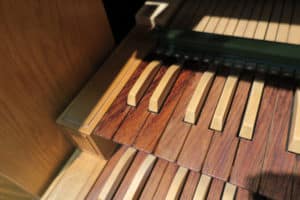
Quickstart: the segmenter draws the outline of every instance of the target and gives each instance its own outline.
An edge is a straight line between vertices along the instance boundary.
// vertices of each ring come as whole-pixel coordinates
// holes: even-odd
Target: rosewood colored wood
[[[119,127],[123,120],[126,116],[130,109],[132,109],[131,107],[127,105],[126,101],[128,93],[138,78],[139,76],[147,65],[147,63],[143,62],[136,70],[132,76],[124,87],[119,94],[108,110],[104,115],[100,122],[98,124],[94,132],[95,135],[98,135],[103,137],[107,139],[111,139]]]
[[[279,83],[279,87],[277,97],[277,103],[274,115],[273,123],[270,132],[265,155],[264,160],[263,167],[261,172],[262,176],[260,184],[259,193],[269,198],[286,199],[290,197],[292,180],[292,176],[293,170],[296,160],[296,155],[287,151],[287,147],[289,124],[292,108],[293,92],[293,88],[294,82],[290,79],[285,79],[281,78]]]
[[[263,163],[266,147],[268,136],[270,134],[270,129],[275,110],[277,93],[278,91],[276,87],[276,77],[269,77],[266,85],[264,91],[261,104],[259,111],[257,120],[256,125],[254,131],[253,140],[240,139],[240,142],[238,150],[230,177],[230,182],[239,186],[255,192],[258,190],[258,186],[260,178],[259,176]]]
[[[296,164],[295,169],[293,175],[293,181],[292,196],[292,200],[298,200],[300,196],[300,157],[298,154],[296,157]]]
[[[166,170],[165,169],[164,175],[163,175],[159,185],[155,194],[153,198],[153,199],[158,200],[164,200],[168,192],[169,188],[176,173],[178,168],[178,166],[172,163],[169,163]]]
[[[113,139],[114,141],[122,144],[131,145],[133,142],[136,136],[138,135],[139,131],[143,125],[149,114],[148,108],[149,100],[154,90],[158,84],[160,80],[164,74],[167,68],[167,66],[162,66],[158,73],[151,84],[145,95],[142,99],[138,106],[135,108],[130,109],[130,110],[120,126],[115,134]]]
[[[221,199],[222,194],[225,183],[222,181],[218,179],[213,179],[207,196],[206,200],[212,200]]]
[[[255,194],[253,194],[250,192],[244,189],[240,188],[237,190],[237,191],[235,199],[238,200],[255,200]]]
[[[239,126],[247,100],[248,95],[251,85],[252,74],[245,71],[242,75],[237,88],[228,117],[223,133],[215,133],[212,139],[206,160],[205,161],[202,171],[203,173],[220,179],[226,181],[228,180],[235,155],[239,140],[237,137]]]
[[[200,117],[196,125],[191,127],[192,128],[188,136],[177,161],[179,165],[183,166],[196,171],[200,171],[207,153],[211,139],[213,135],[213,131],[208,128],[214,112],[214,110],[218,102],[218,99],[221,94],[223,86],[225,82],[225,78],[229,70],[223,70],[225,71],[220,70],[215,79],[204,106],[202,112],[200,113]]]
[[[168,165],[168,162],[164,160],[160,159],[159,159],[155,165],[147,182],[143,190],[141,196],[140,194],[140,199],[147,200],[152,200],[159,185],[163,175]]]
[[[150,114],[135,141],[134,146],[136,148],[150,153],[153,151],[169,120],[173,112],[175,107],[179,100],[182,94],[192,75],[192,70],[186,69],[181,72],[172,90],[167,98],[165,103],[160,113],[157,114],[153,113]]]
[[[188,176],[184,187],[180,197],[181,200],[192,200],[196,189],[197,187],[198,181],[199,183],[200,174],[196,172],[190,171]]]
[[[202,71],[198,71],[193,74],[184,91],[171,117],[155,150],[155,155],[162,158],[172,162],[176,160],[188,133],[190,129],[191,124],[184,122],[184,117],[186,108],[193,93],[203,73]]]

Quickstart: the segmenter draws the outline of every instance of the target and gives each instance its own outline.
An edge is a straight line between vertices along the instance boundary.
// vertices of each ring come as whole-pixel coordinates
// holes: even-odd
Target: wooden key
[[[203,74],[201,71],[197,71],[194,75],[190,80],[174,111],[167,125],[155,150],[155,155],[169,161],[175,161],[177,158],[183,145],[187,135],[191,127],[191,125],[183,121],[184,117],[184,113],[188,103],[192,95],[192,91],[194,91],[198,82]]]
[[[137,199],[137,198],[141,191],[143,186],[144,186],[145,182],[149,175],[152,169],[154,163],[156,159],[156,157],[152,155],[147,155],[147,156],[137,170],[132,181],[131,182],[126,192],[122,198],[125,199]]]
[[[245,32],[243,36],[246,38],[253,38],[261,15],[262,14],[262,10],[265,3],[265,1],[258,1],[255,6],[250,19],[249,18],[248,23]]]
[[[291,187],[292,181],[291,175],[293,172],[293,170],[296,159],[296,155],[287,151],[286,148],[288,136],[289,122],[291,114],[293,91],[292,92],[293,84],[293,80],[286,78],[280,78],[279,84],[276,109],[274,115],[272,127],[271,127],[267,145],[266,154],[265,152],[263,167],[261,173],[262,175],[260,183],[259,193],[269,198],[286,199],[290,198],[290,190],[287,189]]]
[[[253,82],[251,90],[246,109],[242,123],[240,131],[239,136],[245,139],[251,140],[252,138],[253,133],[257,116],[264,87],[264,79],[263,75],[259,74],[258,74]]]
[[[160,183],[154,196],[153,199],[158,200],[164,200],[166,196],[173,179],[177,171],[178,167],[178,166],[172,163],[169,163],[167,168],[164,173],[164,174],[161,179]]]
[[[286,43],[287,39],[288,39],[290,24],[291,19],[293,11],[293,0],[286,0],[285,3],[283,11],[278,29],[276,38],[276,42],[281,42]]]
[[[256,192],[258,189],[260,178],[260,173],[263,165],[263,161],[267,144],[268,137],[270,133],[270,128],[272,124],[273,118],[277,100],[277,88],[278,77],[273,76],[269,75],[267,78],[267,82],[264,91],[257,119],[257,124],[255,128],[253,139],[252,141],[246,140],[240,140],[240,142],[236,157],[233,166],[230,177],[230,182],[243,188]]]
[[[236,191],[236,188],[237,190],[236,186],[229,183],[226,183],[224,191],[222,196],[222,200],[234,200]]]
[[[227,2],[229,1],[226,2],[229,3],[229,7],[228,5],[224,8],[226,9],[224,14],[219,21],[214,32],[214,33],[219,34],[223,34],[228,24],[231,17],[236,13],[236,8],[237,10],[240,3],[238,4],[234,1]]]
[[[116,165],[108,178],[102,188],[98,196],[98,199],[104,200],[109,199],[111,199],[121,181],[121,180],[125,174],[127,169],[128,169],[133,159],[136,152],[137,151],[133,148],[128,148]]]
[[[207,196],[207,200],[210,200],[221,199],[222,192],[224,187],[224,182],[218,179],[213,179],[211,185],[209,189],[209,192]]]
[[[195,171],[190,171],[187,179],[182,192],[180,198],[180,200],[192,200],[197,187],[198,181],[199,183],[200,173],[194,172]]]
[[[269,23],[265,38],[265,40],[271,41],[275,41],[278,29],[280,18],[283,6],[283,1],[279,1],[277,0],[273,9],[272,16]]]
[[[259,39],[263,40],[265,37],[269,22],[269,20],[271,16],[272,12],[272,8],[275,0],[266,0],[265,3],[262,13],[262,15],[257,25],[257,26],[254,37],[255,39]]]
[[[224,86],[226,78],[225,78],[228,74],[228,70],[221,68],[217,75],[215,79],[211,88],[204,106],[197,124],[191,128],[191,131],[190,131],[182,149],[178,159],[178,164],[194,170],[196,171],[200,171],[207,153],[211,139],[213,135],[213,131],[208,128],[213,115],[214,110],[217,105],[219,96],[221,95],[223,86]]]
[[[299,154],[300,152],[300,86],[295,92],[293,109],[292,116],[292,121],[290,131],[289,141],[288,148],[289,151]]]
[[[137,106],[138,103],[144,94],[146,90],[147,89],[154,78],[160,67],[160,61],[154,60],[149,63],[135,83],[134,85],[129,92],[127,99],[127,104],[133,106]]]
[[[195,192],[194,195],[193,200],[205,200],[207,196],[211,182],[212,178],[208,176],[204,175],[201,175],[200,179]]]
[[[225,15],[223,14],[225,10],[224,8],[228,5],[228,1],[220,0],[222,1],[219,1],[217,6],[213,13],[211,13],[211,16],[208,22],[204,31],[205,32],[210,33],[214,33],[215,30],[221,17],[219,17]]]
[[[206,13],[212,13],[218,4],[218,1],[216,0],[212,0],[207,9],[205,14],[207,14],[201,18],[200,18],[201,20],[197,22],[198,23],[194,26],[193,30],[196,31],[203,32],[205,29],[208,23],[211,16],[210,16]]]
[[[115,142],[127,145],[131,145],[134,141],[139,132],[150,113],[149,113],[147,109],[149,101],[150,98],[154,90],[163,76],[166,71],[166,67],[162,66],[144,96],[136,109],[131,109],[128,113],[126,117],[121,124],[115,134],[113,138]]]
[[[222,131],[231,103],[235,93],[239,78],[239,72],[235,71],[233,72],[231,72],[226,81],[222,94],[220,98],[216,109],[214,113],[214,116],[211,123],[210,128],[217,131]]]
[[[103,137],[107,139],[111,139],[119,127],[123,120],[126,116],[130,109],[130,108],[126,103],[126,99],[129,91],[144,69],[148,63],[144,63],[138,67],[132,76],[124,87],[110,107],[108,111],[106,112],[101,120],[98,124],[94,132],[95,135],[98,135]]]
[[[179,194],[180,194],[187,175],[188,173],[188,169],[181,167],[179,167],[173,180],[170,186],[165,199],[168,200],[174,200],[178,199]]]
[[[159,112],[164,101],[167,96],[172,88],[173,84],[174,84],[179,73],[181,68],[179,65],[173,65],[171,66],[170,66],[165,74],[161,80],[159,84],[153,93],[150,99],[149,104],[149,110],[153,112]]]
[[[156,162],[156,163],[146,184],[144,188],[140,197],[140,199],[147,200],[152,200],[159,185],[161,179],[168,165],[168,162],[164,160],[160,159]]]
[[[210,68],[209,71],[205,72],[201,78],[187,107],[185,115],[184,121],[190,123],[195,124],[200,112],[202,108],[209,90],[211,86],[216,72],[214,68]]]
[[[299,1],[295,1],[294,11],[293,13],[293,17],[290,28],[288,39],[288,43],[296,44],[300,44],[300,36],[299,38],[300,32],[300,23],[299,25],[300,19],[300,3]]]
[[[232,107],[230,111],[226,125],[222,134],[214,134],[213,138],[210,145],[202,171],[202,173],[227,181],[229,177],[234,159],[239,140],[237,136],[238,131],[240,123],[241,122],[248,95],[250,90],[252,78],[252,73],[247,72],[245,71],[242,76],[238,86],[232,103]]]
[[[244,189],[240,188],[239,187],[237,191],[236,198],[234,199],[239,200],[255,200],[256,195]]]
[[[188,84],[192,74],[192,71],[185,68],[180,74],[172,90],[168,96],[166,100],[165,104],[159,114],[153,113],[150,114],[141,130],[140,130],[135,142],[134,146],[138,149],[151,153],[156,146],[158,141],[162,134],[174,110],[174,109],[178,102],[185,88]]]

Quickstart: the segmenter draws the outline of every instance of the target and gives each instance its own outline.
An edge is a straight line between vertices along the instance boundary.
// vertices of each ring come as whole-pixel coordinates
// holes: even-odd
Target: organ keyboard
[[[166,2],[148,2],[138,15],[138,22],[153,26],[159,43],[143,60],[120,91],[95,128],[92,135],[114,141],[123,145],[110,160],[105,169],[89,194],[88,199],[225,199],[254,199],[258,197],[277,199],[300,199],[300,105],[300,72],[299,68],[300,30],[300,2],[293,0],[244,0],[240,1],[210,0],[189,0],[181,2],[173,0],[177,5],[169,8]],[[166,18],[170,18],[170,23],[166,25]],[[169,9],[164,15],[163,8]],[[157,5],[158,12],[152,5]]]

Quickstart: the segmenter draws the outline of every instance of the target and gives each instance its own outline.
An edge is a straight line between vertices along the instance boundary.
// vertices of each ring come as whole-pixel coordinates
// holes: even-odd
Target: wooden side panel
[[[48,1],[44,0],[38,1],[31,0],[27,1],[9,1],[1,0],[0,5],[0,60],[1,71],[0,76],[0,119],[1,123],[0,130],[0,172],[24,187],[29,192],[38,195],[47,187],[65,160],[73,150],[71,143],[64,138],[62,128],[55,124],[55,120],[58,115],[91,75],[101,61],[105,58],[112,48],[114,43],[101,1],[96,0],[78,1]]]

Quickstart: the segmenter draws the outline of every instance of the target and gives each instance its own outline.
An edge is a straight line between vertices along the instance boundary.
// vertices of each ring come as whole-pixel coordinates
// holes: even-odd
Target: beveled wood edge
[[[87,152],[82,151],[79,149],[75,149],[75,150],[68,160],[61,169],[60,171],[51,183],[44,193],[41,198],[41,200],[45,200],[54,199],[60,194],[55,191],[56,187],[59,187],[59,183],[63,180],[64,180],[64,177],[67,177],[72,173],[67,170],[74,164],[76,160],[81,159],[80,155],[85,154],[88,156],[94,157],[95,160],[99,160],[94,163],[95,167],[88,173],[80,172],[81,167],[77,163],[78,172],[79,170],[81,176],[88,176],[88,178],[86,182],[76,182],[76,184],[78,184],[82,185],[81,188],[76,197],[78,199],[84,199],[97,179],[100,173],[101,173],[105,166],[107,162],[107,160],[102,159],[98,157]],[[68,192],[74,192],[73,188],[71,187],[75,184],[73,179],[69,179],[68,181],[72,181],[72,184],[64,184],[64,188],[62,191],[64,194],[61,195],[68,197]],[[89,163],[83,162],[84,165],[91,164],[89,161]],[[69,186],[70,188],[67,187]]]
[[[153,47],[155,42],[149,37],[146,29],[139,27],[135,27],[121,44],[104,63],[102,66],[80,92],[72,101],[58,118],[57,123],[71,129],[82,136],[91,135],[92,132],[97,124],[101,119],[128,80],[139,65],[144,57],[148,54]],[[104,77],[102,76],[103,71],[112,69],[113,68],[119,68],[120,70],[116,78],[112,81],[110,85],[100,97],[94,95],[92,94],[97,94],[97,87],[90,87],[95,83],[99,82]],[[92,95],[90,98],[98,98],[96,105],[90,105],[93,109],[80,111],[82,109],[81,105],[87,104],[94,101],[86,98],[87,94]],[[115,63],[117,59],[120,55],[128,53],[129,52],[132,54],[125,64]],[[70,112],[77,112],[77,115],[70,116]],[[78,113],[88,113],[87,116],[81,116]]]

